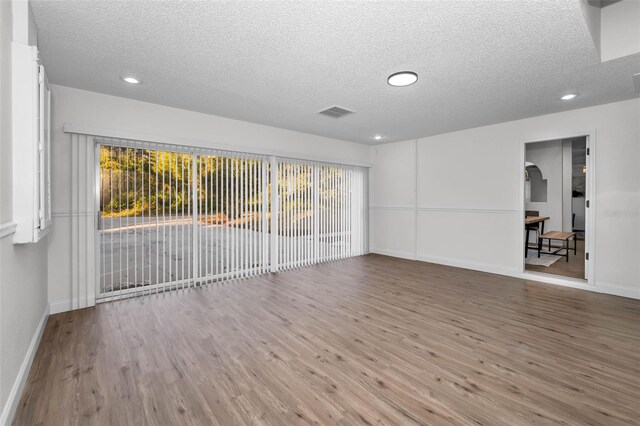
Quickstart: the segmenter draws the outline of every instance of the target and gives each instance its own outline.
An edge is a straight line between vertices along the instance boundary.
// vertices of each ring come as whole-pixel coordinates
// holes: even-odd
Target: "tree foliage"
[[[197,179],[197,192],[195,201],[201,214],[230,216],[232,212],[237,218],[261,200],[262,191],[255,182],[248,183],[251,177],[255,180],[256,160],[251,160],[213,156],[197,156],[195,177],[193,173],[193,154],[130,148],[101,146],[100,155],[100,209],[104,217],[172,215],[188,215],[192,212],[194,201],[192,197],[192,179]],[[237,182],[245,182],[243,192],[223,190],[223,188],[237,187]]]
[[[271,185],[265,185],[260,175],[257,160],[205,155],[143,149],[111,146],[101,146],[100,157],[100,209],[103,217],[146,217],[191,216],[195,201],[199,214],[199,220],[210,223],[241,224],[260,220],[255,213],[264,200],[267,205],[266,213],[270,214]],[[286,233],[291,229],[304,233],[311,232],[314,194],[312,190],[312,166],[291,164],[283,164],[279,172],[278,184],[279,200],[279,229]],[[321,229],[344,220],[337,212],[346,200],[344,187],[339,181],[345,177],[343,170],[328,166],[318,168],[317,198]],[[192,199],[193,179],[197,180],[196,200]]]

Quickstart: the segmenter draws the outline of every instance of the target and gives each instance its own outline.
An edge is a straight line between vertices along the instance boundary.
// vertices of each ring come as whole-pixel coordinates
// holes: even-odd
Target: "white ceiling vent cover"
[[[355,112],[342,107],[336,106],[335,105],[320,111],[317,113],[320,114],[328,116],[334,118],[340,118],[347,115],[354,113]]]

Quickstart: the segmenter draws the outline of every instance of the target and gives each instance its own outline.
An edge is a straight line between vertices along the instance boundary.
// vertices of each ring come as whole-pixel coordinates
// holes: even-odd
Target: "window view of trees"
[[[166,214],[191,215],[193,207],[192,196],[193,162],[194,154],[119,147],[100,146],[100,210],[103,217],[148,217]],[[262,202],[262,189],[258,184],[262,176],[256,176],[259,161],[244,159],[196,155],[196,178],[198,182],[197,203],[200,214],[208,215],[206,221],[226,222],[233,211],[238,218],[250,210],[255,211],[255,206]],[[224,190],[233,187],[241,181],[244,191]],[[241,197],[246,203],[239,203]]]
[[[100,149],[99,202],[100,215],[99,228],[101,255],[101,294],[169,283],[176,286],[264,272],[270,267],[271,214],[276,214],[278,258],[279,266],[283,268],[349,256],[362,234],[353,218],[357,208],[362,209],[362,173],[356,173],[354,168],[279,160],[275,179],[272,183],[271,165],[267,158],[254,155],[221,156],[206,150],[188,149],[184,152],[103,145]],[[274,211],[271,205],[272,185],[277,192],[278,208]]]

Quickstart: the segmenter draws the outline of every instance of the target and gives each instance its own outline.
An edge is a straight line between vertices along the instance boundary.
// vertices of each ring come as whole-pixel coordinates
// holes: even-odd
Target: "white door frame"
[[[102,249],[100,236],[101,222],[102,222],[100,206],[101,186],[101,180],[100,159],[101,143],[97,141],[93,140],[94,156],[94,188],[95,192],[94,201],[94,210],[95,218],[94,235],[95,283],[94,281],[95,300],[97,301],[101,294],[100,289],[102,266],[101,251]]]
[[[586,279],[578,279],[553,275],[548,281],[553,283],[574,285],[581,282],[595,287],[595,208],[596,202],[595,179],[595,162],[596,130],[586,131],[547,137],[543,139],[523,140],[520,145],[519,178],[519,219],[521,233],[519,239],[520,243],[519,248],[522,260],[521,269],[522,273],[527,276],[535,276],[539,281],[541,277],[551,277],[551,274],[538,273],[526,270],[523,248],[525,243],[524,223],[525,215],[524,195],[526,150],[526,144],[533,143],[582,137],[586,137],[586,146],[590,153],[586,157],[586,188],[585,201],[589,202],[589,207],[585,209],[585,253],[589,253],[589,260],[585,262]]]

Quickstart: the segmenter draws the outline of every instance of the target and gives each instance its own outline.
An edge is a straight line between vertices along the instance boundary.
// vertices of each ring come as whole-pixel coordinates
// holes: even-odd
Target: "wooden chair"
[[[539,244],[540,225],[539,223],[535,223],[537,224],[525,225],[526,234],[525,247],[525,259],[528,255],[529,241],[530,231],[534,231],[536,234],[536,248]],[[539,216],[540,215],[539,211],[527,210],[525,212],[525,217]]]

